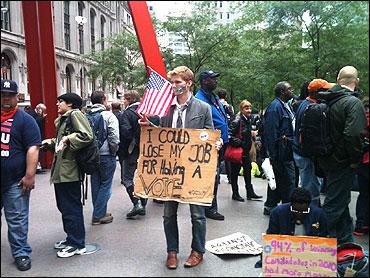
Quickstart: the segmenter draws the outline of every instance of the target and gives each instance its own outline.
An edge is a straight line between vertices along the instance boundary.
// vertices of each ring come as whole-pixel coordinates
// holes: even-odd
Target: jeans
[[[112,155],[101,155],[100,158],[101,162],[100,163],[99,172],[91,174],[91,186],[93,209],[93,218],[99,219],[105,216],[107,212],[107,203],[111,196],[112,192],[112,182],[116,166],[116,157]]]
[[[317,177],[315,174],[315,166],[313,162],[310,158],[306,157],[304,157],[294,152],[293,153],[293,154],[296,165],[299,169],[299,174],[301,181],[301,186],[306,189],[310,192],[312,197],[312,201],[311,203],[317,206],[320,206],[320,192],[322,184],[322,178]],[[297,179],[298,181],[298,176]]]
[[[15,183],[5,188],[1,188],[1,209],[5,208],[4,209],[5,217],[7,222],[8,228],[8,239],[13,257],[27,256],[29,257],[32,251],[30,246],[27,241],[28,233],[29,209],[29,205],[30,191],[26,191],[23,195],[22,192],[22,187],[17,184],[19,183]]]
[[[212,203],[210,207],[206,207],[206,214],[213,214],[218,212],[217,195],[218,190],[218,186],[220,182],[221,163],[221,157],[224,157],[220,155],[218,157],[216,173],[215,181],[214,186],[214,191]]]
[[[167,245],[167,252],[176,251],[178,254],[179,250],[179,236],[177,218],[178,202],[174,201],[166,201],[164,204],[164,221],[163,221],[166,239]],[[190,208],[192,227],[192,240],[191,249],[203,254],[205,253],[206,224],[205,212],[205,208],[204,206],[189,204]]]
[[[276,185],[276,189],[272,191],[268,185],[267,188],[267,198],[264,204],[267,209],[271,209],[275,207],[282,201],[282,203],[286,203],[290,202],[290,195],[292,191],[295,187],[295,166],[293,161],[284,161],[286,162],[275,161],[272,166],[275,177]]]
[[[353,225],[348,206],[351,200],[351,189],[356,170],[349,167],[345,168],[328,171],[325,174],[327,178],[327,190],[323,206],[324,211],[327,215],[329,237],[337,238],[338,244],[341,244],[349,242],[353,242]]]
[[[369,205],[368,207],[369,201],[369,181],[368,174],[364,173],[369,170],[369,165],[368,163],[366,164],[360,164],[358,171],[359,196],[358,197],[356,204],[356,228],[361,228],[365,226],[369,226]]]
[[[76,247],[80,249],[85,247],[85,230],[84,223],[83,208],[81,200],[81,183],[78,181],[74,182],[54,183],[56,201],[58,210],[62,213],[63,229],[67,235],[66,240],[68,245]]]

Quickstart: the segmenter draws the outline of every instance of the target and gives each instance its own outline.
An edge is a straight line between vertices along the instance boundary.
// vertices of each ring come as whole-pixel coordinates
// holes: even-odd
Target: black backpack
[[[83,174],[91,175],[93,173],[99,171],[100,159],[99,146],[95,136],[93,132],[94,137],[92,142],[88,145],[76,151],[76,161],[79,168]],[[66,131],[74,132],[74,130],[72,124],[71,117],[72,113],[70,113],[66,121]]]
[[[106,140],[108,136],[108,133],[106,128],[105,127],[104,119],[100,112],[104,111],[105,110],[98,110],[98,111],[86,113],[86,116],[93,131],[96,139],[97,140],[99,149],[100,149]]]
[[[304,110],[301,120],[301,125],[299,131],[299,140],[301,151],[303,156],[308,157],[313,157],[328,156],[333,152],[334,144],[331,137],[330,130],[330,108],[334,103],[340,99],[346,96],[341,96],[334,99],[329,102],[321,101],[307,105]]]

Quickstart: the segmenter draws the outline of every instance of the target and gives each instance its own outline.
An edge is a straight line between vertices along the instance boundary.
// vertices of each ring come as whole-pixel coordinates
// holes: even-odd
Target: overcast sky
[[[190,6],[188,2],[186,1],[147,1],[153,6],[156,16],[159,20],[163,21],[170,12],[175,13],[180,13],[185,10],[189,10]]]

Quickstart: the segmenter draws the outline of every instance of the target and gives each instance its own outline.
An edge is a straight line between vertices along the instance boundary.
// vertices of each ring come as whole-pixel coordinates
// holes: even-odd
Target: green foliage
[[[180,65],[186,65],[197,74],[206,68],[221,72],[219,87],[227,90],[230,94],[229,102],[237,109],[241,100],[248,99],[258,108],[263,109],[274,98],[273,89],[276,83],[283,80],[290,82],[295,89],[295,94],[299,95],[302,84],[314,78],[323,78],[335,83],[338,70],[346,65],[354,65],[359,71],[361,81],[360,88],[368,95],[369,82],[368,71],[369,54],[368,17],[368,3],[363,1],[358,2],[348,1],[240,1],[235,3],[234,12],[241,11],[242,16],[232,24],[222,25],[216,23],[215,14],[206,2],[200,2],[198,9],[189,16],[170,17],[168,21],[158,26],[157,32],[167,31],[180,33],[187,43],[190,55],[177,55],[166,49],[162,50],[166,64],[168,70]],[[309,14],[310,21],[306,21]]]
[[[91,80],[101,76],[104,81],[109,83],[110,87],[113,88],[120,84],[124,84],[125,89],[142,89],[146,80],[146,73],[144,64],[141,61],[141,54],[138,42],[136,36],[128,32],[124,32],[108,38],[107,39],[109,47],[102,51],[89,54],[84,57],[84,59],[90,60],[91,64],[90,71],[87,73]]]

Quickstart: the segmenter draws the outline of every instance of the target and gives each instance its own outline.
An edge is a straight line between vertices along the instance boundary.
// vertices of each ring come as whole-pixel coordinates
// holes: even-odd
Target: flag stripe
[[[171,83],[154,71],[153,70],[150,74],[147,85],[145,90],[144,95],[136,111],[137,113],[151,115],[157,115],[161,117],[165,116],[168,112],[170,106],[174,97],[173,95]]]

